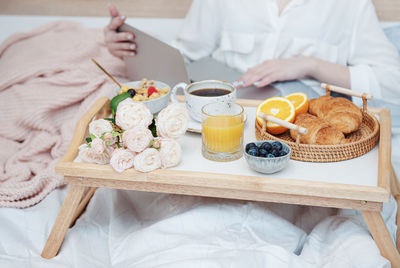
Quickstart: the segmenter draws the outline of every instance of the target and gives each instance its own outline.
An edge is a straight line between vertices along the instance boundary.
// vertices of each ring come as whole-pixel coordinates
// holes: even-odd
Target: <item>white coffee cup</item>
[[[191,84],[181,83],[177,84],[172,90],[170,98],[172,102],[178,102],[176,94],[179,89],[183,90],[185,98],[186,106],[189,112],[189,115],[195,120],[201,122],[202,118],[201,110],[203,106],[209,103],[219,102],[224,103],[232,103],[236,101],[236,88],[230,83],[224,81],[214,80],[205,80],[203,81],[195,82]],[[208,96],[194,95],[197,94],[205,94],[208,93],[215,93]],[[217,91],[222,94],[225,93],[225,95],[216,96]],[[211,91],[206,92],[207,88]],[[226,93],[222,91],[228,91]]]

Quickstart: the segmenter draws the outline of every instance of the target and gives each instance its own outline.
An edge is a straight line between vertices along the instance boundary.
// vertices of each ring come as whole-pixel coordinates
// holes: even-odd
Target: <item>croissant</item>
[[[305,135],[300,135],[300,143],[310,144],[329,145],[339,144],[347,142],[342,132],[331,126],[326,121],[311,114],[305,113],[306,114],[301,114],[296,117],[295,124],[304,127],[308,129],[308,133]],[[290,136],[296,140],[297,136],[297,132],[293,130],[290,130]]]
[[[334,98],[330,96],[322,96],[316,99],[311,99],[309,103],[309,113],[317,116],[325,120],[332,126],[339,130],[345,134],[348,134],[355,131],[359,129],[362,122],[362,114],[360,109],[354,104],[350,101],[344,98],[340,97]]]

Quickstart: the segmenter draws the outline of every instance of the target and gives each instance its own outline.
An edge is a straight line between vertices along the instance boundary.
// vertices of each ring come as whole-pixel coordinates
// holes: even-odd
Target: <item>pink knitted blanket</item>
[[[0,47],[0,194],[0,207],[11,207],[22,208],[34,205],[42,200],[50,191],[63,184],[63,177],[55,174],[54,167],[57,160],[66,151],[74,130],[76,123],[89,107],[101,96],[112,97],[115,87],[103,73],[91,62],[89,58],[94,58],[115,76],[123,77],[125,73],[123,61],[112,56],[108,52],[104,44],[102,31],[98,29],[86,29],[78,24],[69,22],[55,22],[28,33],[16,34],[7,39]]]

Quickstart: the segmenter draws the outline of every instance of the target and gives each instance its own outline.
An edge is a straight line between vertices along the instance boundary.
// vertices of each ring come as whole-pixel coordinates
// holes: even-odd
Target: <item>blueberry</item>
[[[271,151],[272,147],[270,143],[268,142],[263,142],[260,147],[261,148],[265,149],[267,152]]]
[[[134,97],[136,95],[136,91],[135,90],[131,88],[132,89],[130,89],[126,92],[128,93],[132,96],[130,97]]]
[[[267,154],[266,158],[273,158],[276,157],[272,154]]]
[[[271,151],[271,154],[275,156],[275,157],[279,157],[280,155],[279,150],[277,148],[273,148]]]
[[[282,145],[279,141],[275,141],[271,143],[272,147],[273,148],[279,149],[278,150],[278,151],[282,150]]]
[[[247,153],[251,147],[252,149],[253,147],[257,148],[256,144],[254,143],[248,143],[246,146],[245,150],[246,150]]]
[[[260,148],[258,151],[259,156],[262,157],[266,157],[267,153],[268,154],[267,150],[263,149],[265,148]]]
[[[250,155],[254,156],[258,156],[259,154],[257,147],[253,147],[249,149],[247,153]]]
[[[285,151],[281,150],[282,151],[279,151],[280,156],[285,156],[287,153]]]

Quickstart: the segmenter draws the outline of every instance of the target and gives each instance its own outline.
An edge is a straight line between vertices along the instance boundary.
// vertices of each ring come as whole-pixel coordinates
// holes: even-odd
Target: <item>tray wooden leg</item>
[[[65,236],[74,216],[81,199],[83,195],[85,190],[85,186],[70,184],[68,192],[53,226],[49,237],[45,245],[41,255],[44,258],[48,259],[52,258],[56,256],[60,248]]]
[[[381,255],[387,259],[391,262],[392,267],[400,267],[400,255],[395,246],[384,221],[379,211],[361,211],[373,238],[380,251]]]
[[[400,220],[400,184],[397,177],[395,172],[393,166],[391,168],[392,172],[391,181],[391,192],[397,203],[397,207],[396,224],[398,228],[397,230],[396,239],[397,248],[400,253],[400,230],[399,226]]]
[[[81,215],[84,211],[87,205],[93,196],[94,194],[97,189],[97,187],[89,187],[87,191],[82,199],[79,204],[79,205],[74,214],[74,216],[69,227],[71,228],[75,223],[76,221]]]

